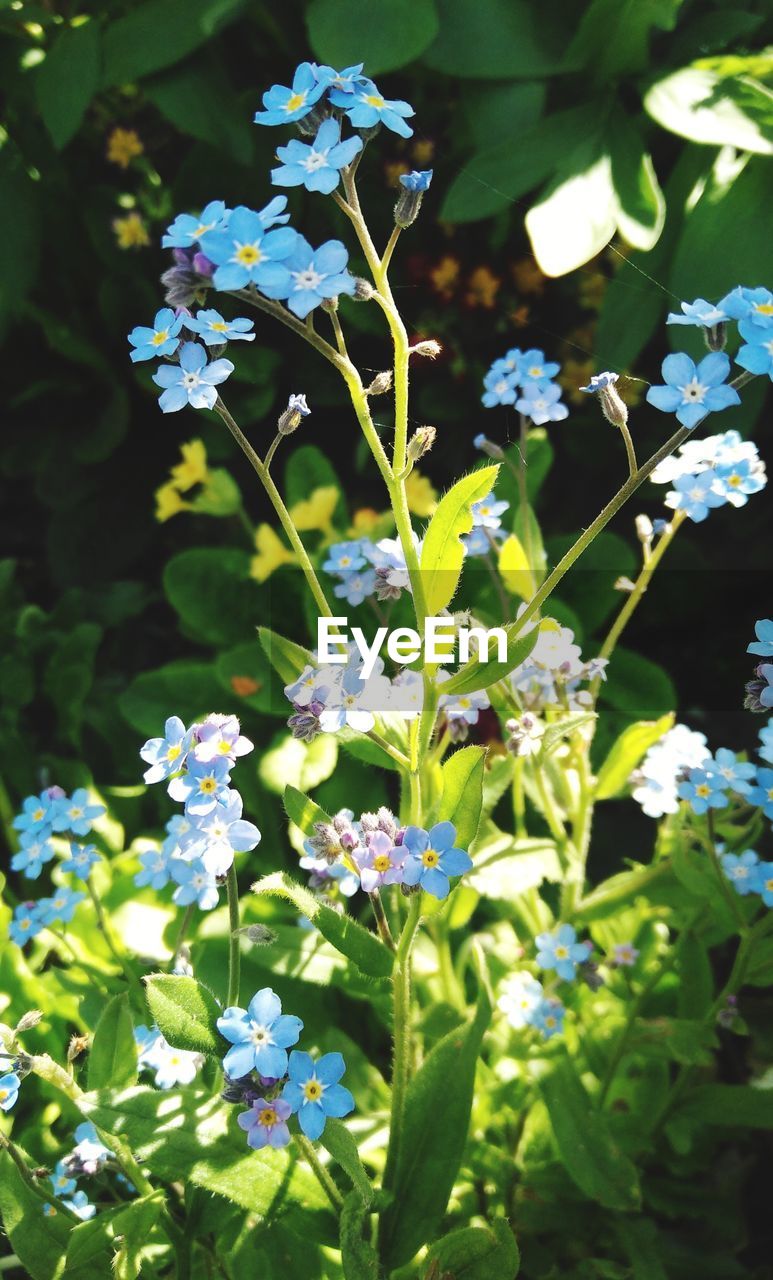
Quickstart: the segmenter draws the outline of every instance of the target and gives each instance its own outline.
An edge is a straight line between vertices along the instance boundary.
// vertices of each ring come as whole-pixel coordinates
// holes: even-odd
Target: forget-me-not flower
[[[756,767],[753,763],[739,761],[736,753],[726,748],[719,748],[714,755],[706,760],[703,765],[706,772],[719,778],[723,787],[728,787],[739,795],[748,795],[751,788],[750,780],[754,778],[757,772]]]
[[[48,839],[40,839],[33,833],[29,839],[22,838],[21,847],[11,860],[11,870],[20,871],[29,879],[35,879],[39,878],[44,864],[50,862],[55,854],[54,847]]]
[[[86,788],[77,788],[69,799],[64,796],[55,801],[51,818],[53,830],[57,832],[69,831],[78,836],[86,836],[91,830],[94,822],[106,813],[105,805],[89,803],[89,795]]]
[[[696,365],[685,353],[670,354],[663,362],[662,369],[665,385],[650,386],[646,396],[648,402],[664,412],[673,412],[683,425],[693,429],[709,412],[716,412],[741,403],[736,389],[725,384],[731,368],[729,360],[725,352],[711,352]]]
[[[523,385],[522,393],[515,403],[516,409],[522,414],[531,418],[532,422],[539,426],[551,421],[562,421],[568,417],[568,407],[560,401],[561,387],[555,383],[529,382]]]
[[[223,757],[208,761],[189,759],[186,772],[170,781],[167,792],[173,800],[185,803],[185,816],[202,817],[213,811],[218,804],[224,804],[227,798],[228,786],[230,779],[230,762]]]
[[[400,100],[388,100],[383,97],[374,82],[368,79],[363,79],[353,85],[351,91],[332,89],[329,95],[332,104],[343,109],[347,114],[352,125],[357,128],[368,129],[380,124],[407,139],[412,136],[413,130],[406,122],[406,117],[414,116],[414,110],[407,102]]]
[[[134,877],[134,882],[137,887],[148,886],[155,890],[163,889],[170,881],[171,876],[169,855],[163,850],[147,850],[140,853],[139,858],[141,869]]]
[[[354,607],[358,606],[376,590],[376,574],[374,569],[368,568],[361,571],[357,570],[341,573],[341,582],[334,587],[334,594],[337,598],[346,599],[347,603]]]
[[[543,932],[536,937],[537,952],[536,961],[539,967],[545,970],[554,970],[561,979],[569,981],[574,978],[577,965],[587,960],[588,950],[584,943],[578,943],[575,930],[570,924],[562,924],[553,932]]]
[[[761,807],[766,818],[773,819],[773,769],[761,768],[757,770],[756,785],[752,787],[747,796],[749,803]]]
[[[773,657],[773,619],[760,619],[755,624],[755,634],[758,639],[747,646],[747,653],[763,657]],[[765,733],[773,735],[773,725],[769,725],[766,729],[760,731],[760,737]]]
[[[737,508],[744,506],[748,501],[748,496],[761,491],[766,485],[766,475],[750,458],[742,458],[732,463],[718,463],[714,470],[715,490],[721,492],[729,504]]]
[[[196,316],[185,316],[185,327],[198,335],[206,345],[218,345],[228,341],[240,340],[254,341],[254,320],[240,317],[227,321],[216,309],[203,309],[198,311]]]
[[[233,715],[212,714],[203,722],[193,727],[194,741],[192,753],[196,760],[206,761],[221,757],[234,764],[236,759],[249,753],[254,749],[254,745],[246,736],[242,735],[238,718]]]
[[[275,84],[262,95],[264,110],[256,113],[253,121],[258,124],[271,126],[296,121],[305,117],[327,89],[329,81],[323,75],[318,79],[321,70],[308,62],[303,62],[296,69],[291,88]]]
[[[328,559],[322,563],[322,569],[331,574],[341,574],[363,568],[367,562],[362,554],[361,542],[357,540],[344,542],[332,545],[328,549]]]
[[[749,288],[738,286],[716,304],[731,317],[738,320],[750,319],[765,326],[773,326],[773,293],[768,289],[763,287]]]
[[[211,813],[200,819],[183,840],[182,847],[186,855],[198,856],[209,873],[215,876],[224,876],[233,863],[235,853],[248,852],[256,848],[261,838],[261,832],[254,824],[242,818],[243,804],[241,794],[231,789],[224,804],[218,805]]]
[[[680,306],[683,314],[669,313],[666,322],[668,324],[689,325],[708,328],[713,328],[722,323],[726,322],[730,317],[719,305],[715,305],[699,297],[693,303],[681,302]]]
[[[481,499],[471,504],[470,511],[474,527],[496,530],[501,526],[501,517],[509,507],[508,501],[495,499],[494,493],[490,492]]]
[[[223,1060],[224,1070],[231,1079],[239,1079],[255,1070],[265,1077],[279,1079],[286,1074],[288,1066],[287,1049],[296,1043],[303,1028],[303,1021],[295,1015],[284,1015],[279,997],[268,987],[257,992],[245,1010],[238,1007],[228,1007],[217,1020],[218,1030],[231,1045]]]
[[[773,323],[764,324],[748,318],[739,322],[739,332],[745,340],[735,357],[736,363],[755,375],[767,374],[773,382]]]
[[[713,470],[708,470],[695,475],[685,475],[677,476],[673,483],[675,487],[666,494],[665,503],[673,509],[683,511],[694,522],[698,523],[706,519],[709,509],[724,505],[726,501],[724,494],[717,492],[715,485],[716,478]]]
[[[215,387],[224,382],[233,371],[234,366],[228,359],[218,359],[208,364],[206,349],[198,343],[188,342],[182,346],[178,365],[163,365],[153,375],[153,381],[164,389],[158,401],[163,413],[179,411],[188,404],[195,408],[214,408],[218,395]]]
[[[101,860],[101,856],[93,845],[80,846],[74,843],[70,847],[70,855],[61,865],[62,870],[76,875],[78,879],[85,881],[89,877],[92,867]]]
[[[355,280],[346,269],[348,261],[348,252],[341,241],[329,240],[316,250],[299,234],[294,250],[283,263],[290,275],[290,283],[286,291],[281,296],[286,299],[288,308],[299,318],[304,319],[316,307],[326,300],[342,294],[353,294],[355,286]]]
[[[75,1178],[71,1176],[65,1161],[61,1160],[56,1165],[53,1172],[49,1177],[54,1194],[60,1197],[67,1196],[75,1192],[77,1185]]]
[[[173,900],[177,905],[188,906],[194,903],[203,911],[213,910],[219,903],[219,892],[215,875],[207,868],[202,859],[196,858],[190,861],[175,858],[170,860],[170,869],[172,877],[178,886],[173,895]]]
[[[726,808],[729,799],[725,793],[728,784],[723,777],[709,771],[708,761],[701,767],[690,768],[687,772],[687,778],[677,784],[677,793],[680,798],[687,801],[696,815],[703,815],[710,809]]]
[[[7,1112],[14,1106],[18,1096],[20,1085],[20,1077],[14,1072],[10,1072],[0,1076],[0,1110]]]
[[[408,191],[416,193],[425,193],[430,187],[433,175],[433,170],[423,171],[414,171],[407,173],[401,174],[398,179],[400,184]]]
[[[55,794],[51,794],[47,791],[41,792],[39,796],[28,796],[23,802],[21,811],[13,820],[12,825],[14,829],[26,835],[34,835],[41,839],[46,838],[51,834],[53,816],[56,804],[62,794],[61,789]]]
[[[515,371],[510,372],[500,369],[492,369],[484,376],[484,390],[481,400],[484,406],[490,408],[500,405],[511,405],[515,403],[518,386],[518,377]]]
[[[412,825],[406,828],[403,838],[403,846],[407,851],[403,879],[406,885],[419,885],[438,900],[446,898],[450,890],[450,877],[460,876],[471,869],[473,864],[467,852],[455,847],[456,829],[451,822],[443,821],[434,825],[428,830]]]
[[[143,775],[145,783],[152,783],[163,780],[182,769],[185,764],[192,742],[193,735],[192,730],[187,730],[181,719],[174,715],[165,721],[164,736],[150,739],[144,744],[139,753],[142,760],[151,766]]]
[[[752,871],[753,891],[761,895],[763,903],[769,907],[773,906],[773,862],[759,862]]]
[[[296,245],[299,234],[287,225],[267,231],[261,214],[245,206],[238,206],[233,212],[225,229],[209,232],[202,238],[202,250],[216,266],[212,282],[217,289],[226,291],[244,288],[249,284],[254,284],[269,297],[280,297],[287,283],[286,268],[282,265]]]
[[[179,214],[162,237],[162,246],[166,248],[192,248],[207,232],[223,228],[227,223],[230,212],[223,201],[216,200],[208,203],[198,218],[189,214]]]
[[[159,309],[156,314],[152,327],[144,326],[136,326],[127,337],[134,350],[130,353],[131,362],[138,362],[174,354],[178,345],[178,336],[182,327],[184,317],[176,314],[170,307]]]
[[[539,349],[530,349],[522,353],[518,363],[518,369],[519,379],[525,387],[529,382],[545,383],[553,378],[559,371],[560,363],[546,361],[544,352]]]
[[[505,983],[501,994],[497,1001],[497,1006],[505,1015],[510,1026],[517,1030],[534,1025],[536,1014],[544,999],[543,985],[526,970],[513,975]]]
[[[725,875],[740,896],[746,896],[756,890],[755,881],[755,870],[759,862],[758,854],[753,850],[749,849],[738,855],[727,853],[721,855],[720,861]]]
[[[261,1098],[253,1100],[249,1110],[241,1113],[237,1116],[237,1125],[247,1133],[247,1142],[251,1149],[260,1150],[267,1146],[274,1148],[282,1148],[288,1145],[291,1139],[287,1121],[293,1112],[289,1102],[280,1097],[271,1101]]]
[[[13,918],[8,927],[9,936],[13,942],[22,947],[36,936],[45,926],[40,912],[38,903],[30,901],[18,905],[14,910]]]
[[[294,1050],[290,1055],[288,1067],[289,1079],[283,1090],[282,1097],[297,1115],[301,1129],[310,1140],[318,1140],[324,1130],[328,1117],[341,1118],[349,1114],[355,1107],[354,1098],[348,1089],[339,1083],[345,1071],[345,1063],[341,1053],[326,1053],[315,1062],[308,1053]]]
[[[323,121],[313,142],[308,144],[293,138],[286,146],[277,148],[277,155],[282,164],[271,171],[271,179],[275,185],[291,187],[303,185],[307,190],[329,194],[339,185],[341,169],[349,165],[362,148],[362,140],[359,134],[341,142],[340,122],[332,117]]]
[[[403,866],[407,851],[405,846],[396,846],[386,832],[379,830],[370,834],[367,840],[366,852],[364,856],[358,854],[357,860],[360,871],[360,881],[365,892],[372,893],[385,885],[401,883],[403,878]]]

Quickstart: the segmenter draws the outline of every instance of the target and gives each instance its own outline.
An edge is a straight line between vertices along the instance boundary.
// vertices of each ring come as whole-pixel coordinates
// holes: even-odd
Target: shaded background
[[[513,345],[539,347],[561,363],[571,418],[548,428],[556,460],[538,498],[538,516],[554,554],[595,515],[625,474],[621,442],[577,388],[594,369],[614,368],[633,407],[673,342],[698,356],[700,335],[662,325],[681,298],[717,298],[736,284],[771,284],[770,163],[773,128],[764,2],[739,7],[689,0],[510,3],[506,0],[317,0],[273,6],[241,0],[155,0],[117,5],[0,4],[5,121],[0,152],[0,306],[5,374],[0,486],[4,517],[0,670],[4,774],[11,804],[44,781],[82,778],[85,758],[98,785],[130,785],[138,780],[137,744],[174,711],[193,715],[219,700],[240,710],[251,736],[266,747],[283,732],[280,718],[261,714],[261,700],[237,695],[227,655],[252,643],[257,620],[304,638],[296,571],[283,569],[262,589],[225,561],[247,565],[251,544],[238,520],[183,514],[159,524],[153,500],[186,440],[203,439],[211,462],[233,471],[252,523],[272,516],[218,420],[205,412],[160,416],[148,365],[130,365],[125,334],[160,306],[161,232],[178,211],[199,209],[212,197],[261,207],[269,197],[273,150],[289,133],[251,125],[262,92],[307,57],[342,65],[363,59],[387,96],[408,98],[416,108],[413,140],[382,131],[362,160],[360,186],[377,243],[388,237],[398,173],[416,167],[436,170],[420,220],[401,240],[392,275],[410,333],[440,338],[444,356],[414,369],[413,420],[437,425],[440,441],[422,467],[439,491],[477,458],[471,438],[481,430],[502,444],[518,429],[512,409],[482,410],[479,381],[491,361]],[[608,735],[629,719],[677,706],[679,717],[721,744],[752,750],[759,722],[740,709],[754,619],[769,613],[770,503],[757,496],[741,512],[726,507],[682,531],[624,640],[635,654],[609,715]],[[267,445],[289,392],[305,391],[314,413],[278,460],[277,473],[298,500],[310,479],[301,465],[288,475],[287,460],[301,443],[318,445],[336,469],[350,508],[384,506],[380,485],[332,371],[292,336],[258,316],[255,344],[240,344],[226,399],[259,449]],[[636,566],[633,514],[660,514],[663,490],[648,485],[560,595],[589,657],[618,599],[610,584]],[[652,826],[625,806],[610,805],[599,835],[598,871],[651,840]],[[358,364],[378,371],[390,358],[379,316],[346,301],[341,314]],[[313,242],[350,233],[330,199],[291,191],[293,222]],[[763,379],[744,391],[744,406],[708,424],[755,434],[769,462]],[[188,590],[187,609],[170,588],[173,558],[195,547],[222,549]],[[669,435],[674,421],[643,405],[631,411],[640,458]],[[328,786],[330,804],[364,780],[364,766],[348,757]],[[276,804],[253,779],[252,808],[277,836]],[[548,225],[526,234],[524,215],[556,192]],[[551,280],[539,269],[558,258],[577,269]]]

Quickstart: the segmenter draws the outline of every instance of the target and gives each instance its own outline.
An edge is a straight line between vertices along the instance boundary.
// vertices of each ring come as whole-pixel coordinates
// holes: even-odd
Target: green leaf
[[[614,1219],[613,1226],[621,1246],[632,1266],[632,1280],[669,1280],[662,1263],[662,1248],[655,1223],[645,1218],[637,1218],[626,1215]]]
[[[313,654],[308,650],[265,627],[258,627],[258,634],[261,645],[269,660],[281,679],[285,684],[294,682],[302,672],[306,665],[314,664]]]
[[[105,29],[103,46],[104,54],[103,88],[125,84],[183,60],[187,55],[210,39],[222,28],[237,17],[243,6],[242,0],[148,0],[112,22]]]
[[[215,1023],[222,1010],[212,992],[192,977],[157,973],[145,979],[147,1001],[155,1022],[170,1045],[178,1049],[221,1057],[224,1051],[224,1043]]]
[[[462,478],[441,499],[424,537],[420,566],[428,615],[436,615],[451,602],[457,588],[464,559],[464,549],[459,537],[471,531],[473,519],[470,509],[471,505],[489,493],[495,484],[499,466],[481,468]]]
[[[610,242],[616,230],[616,199],[609,156],[596,140],[590,138],[568,153],[560,171],[544,193],[526,214],[525,224],[538,265],[547,276],[557,277],[569,273],[592,259]]]
[[[446,760],[442,767],[443,792],[438,811],[437,821],[450,821],[456,829],[456,845],[467,851],[476,837],[480,820],[483,798],[483,782],[486,751],[481,746],[467,746],[457,751]]]
[[[306,11],[306,21],[310,44],[316,55],[325,63],[339,68],[365,61],[367,74],[374,75],[403,67],[421,54],[434,39],[438,31],[438,17],[433,0],[370,0],[366,6],[356,0],[311,0]]]
[[[624,793],[631,775],[650,748],[672,727],[675,719],[672,712],[654,721],[641,721],[627,727],[616,740],[598,772],[595,793],[597,800],[609,799]]]
[[[644,70],[648,67],[650,37],[653,29],[673,30],[682,0],[593,0],[584,8],[576,31],[566,52],[566,67],[573,69],[587,66],[597,83],[605,85],[613,78]]]
[[[53,1280],[66,1250],[69,1233],[69,1225],[62,1214],[50,1217],[42,1213],[43,1202],[24,1181],[16,1166],[6,1151],[0,1149],[0,1218],[13,1250],[32,1280]]]
[[[264,877],[252,885],[252,891],[259,895],[279,896],[290,902],[300,914],[306,916],[338,951],[354,962],[360,972],[369,977],[383,978],[391,975],[393,964],[392,954],[376,936],[349,916],[339,914],[321,902],[303,886],[297,884],[281,871]]]
[[[253,635],[261,614],[261,594],[258,584],[249,577],[250,555],[241,549],[227,548],[193,548],[180,552],[168,561],[162,574],[165,594],[188,631],[193,634],[198,642],[228,646]]]
[[[222,687],[231,697],[236,696],[243,704],[260,713],[287,718],[289,705],[277,675],[270,665],[257,638],[217,655],[214,666],[215,674]]]
[[[142,1253],[164,1205],[165,1195],[164,1191],[156,1191],[129,1204],[107,1209],[101,1208],[93,1219],[76,1225],[70,1233],[66,1256],[62,1262],[59,1274],[63,1280],[127,1280],[133,1280],[139,1274],[142,1261]]]
[[[340,1242],[344,1280],[380,1280],[381,1272],[376,1251],[370,1241],[370,1216],[368,1207],[355,1190],[345,1197],[340,1216]]]
[[[232,83],[222,62],[211,49],[202,56],[145,83],[145,94],[177,129],[224,152],[240,164],[247,165],[251,163],[254,151],[252,126],[248,115],[234,93]],[[223,473],[227,478],[224,494],[235,500],[237,509],[240,502],[240,494],[229,474]],[[196,500],[195,509],[202,510],[201,504]],[[223,502],[214,508],[219,513]],[[204,500],[206,510],[206,488]]]
[[[440,23],[438,36],[421,60],[432,69],[454,77],[492,79],[515,77],[530,79],[551,73],[559,68],[557,31],[552,38],[550,24],[540,20],[536,11],[522,0],[436,0]]]
[[[321,822],[329,823],[333,820],[323,809],[302,792],[292,786],[286,786],[284,794],[284,808],[289,818],[307,835],[313,835],[315,824]]]
[[[564,738],[570,736],[583,726],[588,724],[597,718],[595,713],[586,711],[574,713],[548,725],[543,736],[541,745],[543,755],[548,755],[559,745]]]
[[[485,987],[481,985],[476,1014],[471,1022],[452,1031],[434,1046],[411,1080],[407,1093],[402,1131],[405,1137],[400,1147],[394,1184],[395,1198],[383,1217],[383,1260],[387,1272],[407,1263],[421,1246],[434,1235],[443,1216],[460,1166],[467,1137],[477,1061],[482,1039],[491,1015],[491,1005]]]
[[[211,664],[182,658],[156,670],[137,675],[118,698],[118,706],[126,722],[139,733],[154,736],[162,732],[164,723],[170,714],[177,714],[187,723],[204,717],[222,705],[224,697],[222,687],[214,676]]]
[[[285,787],[290,783],[303,791],[313,788],[328,779],[334,772],[338,757],[338,735],[321,734],[308,744],[287,733],[281,737],[278,743],[263,753],[258,766],[259,779],[267,789],[280,795],[284,793]]]
[[[65,29],[48,52],[35,77],[35,91],[42,118],[57,150],[61,150],[77,132],[87,108],[99,85],[100,71],[100,39],[98,23],[93,19],[76,26]]]
[[[633,718],[660,717],[672,711],[678,701],[676,691],[668,674],[654,662],[619,646],[613,654],[607,669],[607,680],[601,685],[600,698],[609,705]]]
[[[677,949],[677,958],[679,978],[678,995],[678,1015],[680,1019],[700,1019],[706,1016],[713,999],[714,991],[713,973],[706,946],[694,931],[685,929],[680,938]]]
[[[137,1054],[128,993],[123,993],[113,997],[104,1008],[97,1023],[88,1061],[88,1087],[93,1090],[108,1086],[123,1088],[136,1082],[137,1070]]]
[[[367,1207],[373,1199],[373,1188],[369,1177],[362,1164],[357,1143],[352,1133],[340,1119],[328,1118],[320,1141],[332,1157],[341,1167],[350,1179],[360,1201]]]
[[[491,216],[536,187],[554,172],[566,154],[567,147],[580,142],[597,118],[595,106],[579,106],[571,110],[554,113],[527,129],[520,135],[518,148],[514,149],[510,138],[487,146],[470,157],[448,187],[439,215],[444,221],[465,222]]]
[[[176,1182],[184,1170],[186,1181],[227,1198],[256,1216],[278,1213],[288,1200],[309,1209],[327,1209],[328,1202],[313,1173],[297,1163],[287,1150],[254,1152],[245,1149],[242,1132],[236,1128],[231,1110],[210,1092],[189,1086],[183,1091],[160,1091],[142,1086],[122,1093],[103,1091],[86,1095],[78,1102],[82,1111],[101,1131],[125,1137],[135,1157],[159,1178]]]
[[[705,1084],[697,1087],[685,1098],[675,1114],[680,1118],[689,1119],[700,1125],[724,1127],[738,1127],[768,1130],[773,1129],[773,1090],[745,1085]]]
[[[665,199],[657,179],[651,157],[645,150],[640,131],[621,110],[613,115],[609,125],[609,138],[612,178],[616,199],[616,220],[621,236],[634,248],[648,253],[656,244],[664,228],[666,212]]]
[[[539,629],[536,625],[521,635],[521,622],[516,622],[505,628],[508,639],[507,658],[502,663],[497,659],[481,662],[473,659],[455,673],[442,685],[444,694],[462,694],[483,690],[496,683],[525,662],[537,642]]]
[[[649,115],[666,129],[694,142],[712,146],[731,146],[741,150],[767,155],[773,154],[773,129],[748,114],[733,96],[732,84],[710,71],[691,66],[672,73],[656,82],[645,95],[644,106]]]
[[[496,1218],[486,1228],[472,1227],[460,1228],[446,1235],[429,1249],[426,1260],[428,1268],[426,1275],[451,1273],[455,1280],[516,1280],[520,1265],[520,1257],[516,1240],[506,1219]],[[438,1269],[438,1273],[432,1273],[433,1263]]]
[[[596,1110],[568,1056],[564,1053],[554,1059],[552,1069],[539,1080],[540,1091],[547,1107],[560,1158],[569,1176],[589,1198],[611,1209],[626,1211],[639,1207],[641,1197],[637,1172],[630,1160],[622,1153],[608,1129],[605,1117]]]

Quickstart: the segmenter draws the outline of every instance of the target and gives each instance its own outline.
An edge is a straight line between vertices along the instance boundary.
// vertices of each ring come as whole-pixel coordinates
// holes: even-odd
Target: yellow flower
[[[296,528],[300,532],[316,530],[327,532],[330,528],[333,514],[339,499],[339,489],[335,486],[324,486],[314,490],[309,498],[295,504],[289,511],[290,516]]]
[[[511,270],[514,281],[519,292],[526,295],[541,295],[544,291],[546,279],[533,258],[529,257],[524,257],[513,263]]]
[[[126,169],[133,158],[142,154],[144,150],[143,144],[135,130],[116,127],[109,136],[107,148],[107,157],[108,161]]]
[[[384,166],[384,170],[388,186],[392,188],[398,188],[400,176],[411,171],[404,161],[387,162]]]
[[[182,511],[191,510],[191,505],[183,500],[177,488],[173,482],[168,482],[157,490],[155,495],[156,501],[156,519],[160,522],[164,522]]]
[[[372,508],[361,508],[354,513],[350,532],[352,536],[357,537],[364,536],[368,534],[378,525],[382,518],[380,514]]]
[[[201,440],[197,439],[181,445],[181,453],[183,461],[171,469],[172,481],[179,491],[185,492],[198,483],[205,483],[208,478],[207,460],[205,446]]]
[[[258,553],[251,561],[250,575],[261,583],[267,580],[274,571],[284,564],[295,563],[295,556],[284,545],[272,527],[266,524],[262,524],[257,527],[255,538],[255,543]]]
[[[140,215],[136,212],[132,212],[126,216],[114,219],[112,225],[120,249],[128,249],[148,246],[150,242],[146,227]]]
[[[428,139],[414,141],[412,149],[412,157],[417,165],[423,165],[432,160],[435,150],[435,143]]]
[[[409,509],[412,513],[421,518],[433,515],[437,507],[437,493],[434,489],[429,479],[414,468],[405,481],[406,496]]]
[[[472,307],[479,306],[490,309],[495,305],[496,296],[501,285],[501,279],[494,274],[486,265],[477,268],[470,274],[465,300],[466,304]]]
[[[450,298],[457,284],[460,271],[460,261],[451,255],[445,255],[429,273],[429,279],[433,288],[441,297]]]

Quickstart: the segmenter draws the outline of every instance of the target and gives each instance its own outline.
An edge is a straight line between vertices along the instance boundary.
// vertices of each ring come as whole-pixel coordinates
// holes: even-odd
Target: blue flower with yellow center
[[[404,883],[408,885],[419,885],[432,896],[441,899],[447,898],[450,888],[450,877],[460,876],[472,868],[472,861],[466,852],[455,847],[456,829],[452,823],[445,821],[436,824],[428,830],[414,826],[408,826],[403,837],[403,845],[408,851],[404,866]]]
[[[400,100],[388,100],[383,97],[374,82],[367,78],[354,85],[351,91],[332,89],[329,95],[330,102],[345,111],[352,125],[357,128],[368,129],[380,124],[405,138],[412,137],[413,129],[406,124],[406,118],[415,115],[414,110],[407,102]]]
[[[322,123],[313,142],[309,145],[293,138],[286,146],[277,148],[277,155],[282,164],[271,171],[272,182],[276,185],[291,187],[303,185],[307,190],[329,194],[339,185],[341,169],[349,165],[362,148],[362,140],[358,135],[341,142],[340,121],[330,117]]]
[[[183,322],[183,315],[177,316],[171,308],[162,308],[156,314],[152,327],[144,326],[136,326],[128,336],[128,341],[134,348],[129,355],[133,363],[175,354],[178,344],[178,338]]]
[[[296,247],[299,234],[289,227],[280,227],[267,231],[260,214],[244,206],[238,206],[232,213],[226,229],[209,232],[203,238],[201,244],[202,251],[216,266],[213,278],[214,286],[220,290],[229,291],[243,288],[253,283],[270,297],[282,297],[282,291],[289,283],[288,271],[283,263]]]
[[[192,248],[206,233],[226,227],[230,212],[224,202],[215,200],[209,203],[198,217],[188,214],[179,214],[162,237],[162,246],[166,248]]]
[[[350,1091],[339,1083],[345,1071],[345,1063],[341,1053],[328,1053],[319,1058],[316,1064],[309,1053],[293,1050],[289,1058],[288,1069],[289,1079],[282,1092],[282,1098],[290,1105],[293,1114],[297,1114],[301,1130],[312,1141],[319,1139],[325,1127],[328,1117],[341,1118],[349,1114],[355,1107],[354,1099]]]
[[[328,81],[326,77],[318,79],[320,69],[307,62],[303,62],[296,69],[291,87],[274,84],[262,97],[264,110],[255,113],[254,122],[262,125],[273,126],[300,120],[308,114],[327,89]]]

